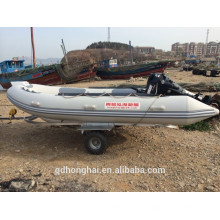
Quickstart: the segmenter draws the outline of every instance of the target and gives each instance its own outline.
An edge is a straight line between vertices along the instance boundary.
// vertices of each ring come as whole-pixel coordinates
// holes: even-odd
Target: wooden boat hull
[[[28,80],[27,81],[34,84],[49,85],[56,85],[64,83],[62,82],[64,81],[60,78],[59,74],[55,73],[52,73],[45,76],[41,77],[39,77]],[[12,86],[11,82],[14,81],[23,81],[21,80],[12,80],[9,82],[5,82],[7,83],[1,82],[0,83],[4,89],[7,89],[11,87]]]
[[[133,73],[124,75],[103,75],[99,77],[102,79],[128,79],[132,77],[134,78],[141,77],[149,76],[152,73],[163,73],[165,69],[166,68],[159,68],[161,69],[150,70],[137,73]]]
[[[167,66],[168,62],[159,62],[155,63],[139,65],[120,67],[110,68],[106,69],[102,68],[97,68],[97,76],[101,78],[102,79],[128,79],[132,77],[136,78],[137,77],[142,77],[150,75],[152,73],[163,73],[164,71]]]
[[[96,72],[92,70],[81,72],[75,76],[71,78],[65,78],[64,74],[60,72],[58,68],[54,68],[56,67],[52,65],[50,70],[48,66],[44,72],[44,70],[39,71],[37,67],[35,72],[33,69],[27,74],[19,76],[16,76],[16,73],[14,73],[8,74],[8,73],[0,75],[0,85],[5,89],[7,89],[11,87],[11,82],[22,81],[28,81],[28,82],[33,84],[50,85],[56,85],[74,82],[87,79],[93,78],[96,76]]]
[[[89,72],[82,73],[77,75],[77,77],[75,81],[79,81],[93,78],[96,76],[96,72],[94,71],[87,71]]]

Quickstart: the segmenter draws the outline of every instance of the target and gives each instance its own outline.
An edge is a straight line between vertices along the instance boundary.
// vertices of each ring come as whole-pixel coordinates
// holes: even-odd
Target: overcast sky
[[[85,49],[90,43],[101,41],[107,41],[108,33],[107,27],[94,27],[73,28],[75,27],[67,28],[62,27],[60,28],[55,28],[39,27],[34,29],[34,35],[36,54],[36,58],[59,58],[63,57],[60,45],[61,43],[61,39],[64,39],[67,51],[78,49]],[[133,46],[154,46],[156,49],[171,50],[171,45],[176,42],[205,42],[207,29],[206,27],[192,28],[174,28],[170,27],[168,28],[164,27],[160,28],[142,28],[138,27],[130,28],[110,27],[111,37],[111,42],[117,42],[128,43],[130,39]],[[21,28],[17,27],[13,28],[0,27],[0,61],[18,56],[31,56],[31,48],[30,29],[29,27]],[[215,28],[211,27],[209,35],[209,41],[220,41],[220,28]]]

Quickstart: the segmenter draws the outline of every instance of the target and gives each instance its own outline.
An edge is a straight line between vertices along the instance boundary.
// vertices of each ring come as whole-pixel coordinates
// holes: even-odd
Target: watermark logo
[[[54,173],[55,175],[70,174],[79,174],[83,175],[90,174],[165,174],[166,171],[165,168],[158,168],[160,167],[155,168],[151,168],[137,167],[138,166],[132,167],[122,166],[114,168],[106,167],[98,168],[100,167],[88,167],[90,166],[84,167],[74,167],[62,166],[64,167],[56,168],[55,169]]]

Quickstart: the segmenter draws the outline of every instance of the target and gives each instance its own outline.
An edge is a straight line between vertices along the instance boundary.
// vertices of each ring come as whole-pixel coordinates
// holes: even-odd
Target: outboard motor
[[[202,94],[199,93],[195,95],[191,94],[190,94],[187,92],[180,86],[174,82],[168,77],[163,74],[159,73],[153,73],[149,76],[147,85],[145,90],[147,94],[154,95],[186,95],[196,99],[208,105],[212,104],[212,100],[211,96],[208,96],[202,97]]]
[[[147,86],[146,85],[146,90],[147,94],[160,95],[160,94],[165,95],[186,95],[183,88],[182,87],[175,83],[168,77],[163,74],[159,73],[153,73],[149,76]]]

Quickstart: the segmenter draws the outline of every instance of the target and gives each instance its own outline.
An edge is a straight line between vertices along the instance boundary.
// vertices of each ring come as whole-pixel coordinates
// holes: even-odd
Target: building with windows
[[[185,52],[187,52],[187,55],[194,56],[198,55],[197,54],[197,44],[194,42],[190,42],[189,45],[189,50]]]
[[[196,55],[199,57],[201,57],[205,55],[205,44],[203,43],[198,43],[197,46]]]
[[[176,56],[183,56],[185,52],[185,50],[186,44],[184,47],[184,45],[179,43],[178,41],[177,43],[173,44],[171,50]]]
[[[213,42],[209,42],[207,45],[203,43],[199,42],[201,43],[189,42],[191,43],[183,43],[185,44],[178,43],[174,43],[171,47],[171,51],[173,51],[174,52],[176,56],[186,56],[184,57],[193,56],[201,57],[206,56],[215,56],[220,55],[220,43]]]
[[[220,43],[214,42],[209,42],[206,47],[206,55],[209,56],[215,56],[220,55],[220,49],[219,51],[220,47]]]
[[[187,56],[189,52],[190,45],[191,44],[187,43],[182,44],[178,42],[174,44],[173,44],[171,48],[171,51],[174,52],[175,55],[178,56]]]

